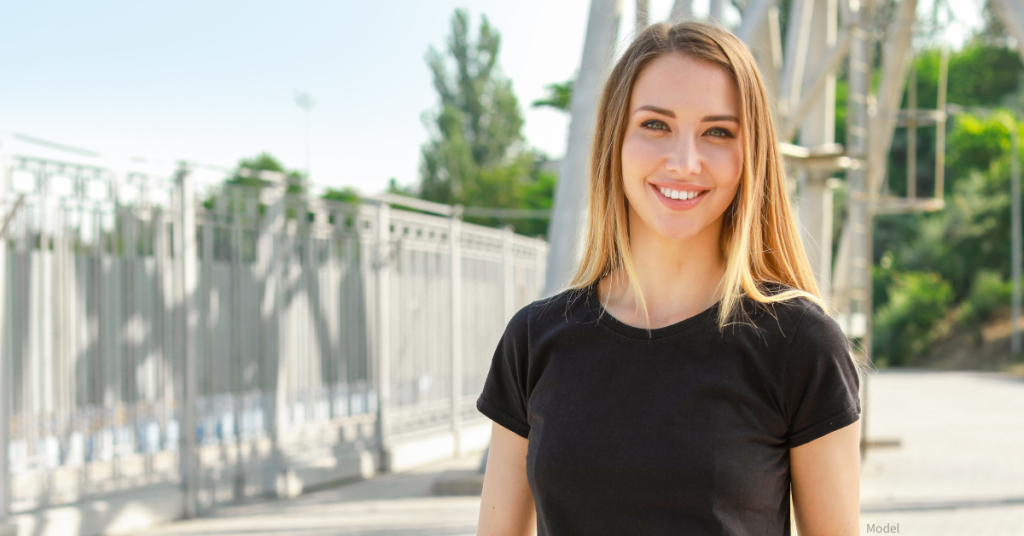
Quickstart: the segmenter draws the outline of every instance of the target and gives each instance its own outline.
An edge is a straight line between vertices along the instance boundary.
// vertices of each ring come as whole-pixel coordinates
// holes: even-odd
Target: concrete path
[[[239,535],[279,536],[292,535],[300,536],[353,535],[378,536],[472,536],[475,532],[480,500],[478,496],[436,497],[432,495],[433,484],[440,478],[476,470],[481,462],[481,454],[470,457],[445,462],[408,473],[384,476],[302,496],[291,501],[270,501],[257,504],[221,508],[215,517],[175,523],[143,533],[148,536],[234,536]]]
[[[1002,375],[949,372],[886,372],[874,375],[869,379],[866,424],[871,441],[899,440],[901,446],[870,449],[862,469],[862,501],[861,534],[870,534],[868,526],[899,528],[898,534],[930,536],[958,535],[985,536],[1024,535],[1024,379]],[[432,484],[449,472],[472,470],[479,462],[478,456],[448,462],[407,474],[386,476],[304,496],[292,501],[272,502],[221,509],[216,517],[178,523],[144,533],[149,536],[320,535],[426,536],[473,535],[479,504],[479,497],[432,497]]]
[[[1006,536],[1024,534],[1024,379],[992,373],[931,372],[885,372],[869,377],[866,426],[869,440],[900,439],[901,447],[869,449],[862,471],[862,534],[867,534],[867,524],[882,526],[899,524],[899,534],[937,536],[951,535]]]

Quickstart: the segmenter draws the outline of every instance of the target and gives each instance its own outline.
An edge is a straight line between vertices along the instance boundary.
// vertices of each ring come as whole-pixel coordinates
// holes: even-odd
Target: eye
[[[705,132],[713,137],[720,138],[732,138],[734,137],[732,133],[725,129],[720,127],[714,127]]]
[[[663,121],[655,119],[651,119],[641,123],[641,128],[652,130],[668,130],[668,127]]]

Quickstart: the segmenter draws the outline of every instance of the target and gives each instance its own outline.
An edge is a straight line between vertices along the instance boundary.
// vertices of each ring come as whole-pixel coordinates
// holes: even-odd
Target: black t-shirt
[[[850,357],[848,341],[835,322],[808,299],[796,299],[773,305],[760,305],[745,297],[742,304],[749,321],[720,330],[717,324],[718,305],[674,325],[649,331],[624,324],[603,311],[592,288],[569,292],[525,306],[511,320],[499,344],[477,406],[482,413],[509,430],[528,439],[527,478],[535,500],[539,535],[789,535],[790,450],[855,422],[860,416],[858,372]]]

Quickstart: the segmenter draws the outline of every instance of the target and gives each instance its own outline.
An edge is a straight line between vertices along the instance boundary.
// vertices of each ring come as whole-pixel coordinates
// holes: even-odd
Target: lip
[[[695,184],[687,184],[667,182],[651,182],[650,185],[653,193],[664,206],[673,211],[685,211],[690,210],[697,206],[706,197],[706,193],[711,190]],[[666,198],[660,191],[661,188],[667,188],[682,192],[704,192],[696,197],[686,200]]]

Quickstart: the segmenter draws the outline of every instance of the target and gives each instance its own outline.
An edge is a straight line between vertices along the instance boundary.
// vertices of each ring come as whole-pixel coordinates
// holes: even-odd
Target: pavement
[[[865,425],[869,441],[899,440],[900,447],[869,448],[862,467],[861,490],[861,531],[865,535],[869,524],[881,526],[899,524],[899,534],[936,536],[955,535],[999,536],[1024,535],[1024,378],[995,373],[888,371],[869,377]]]
[[[862,466],[861,495],[861,534],[1008,536],[1024,535],[1024,378],[994,373],[907,371],[886,371],[872,375],[867,381],[864,424],[869,440],[881,446],[869,448]],[[479,504],[479,496],[434,496],[434,483],[472,472],[480,463],[479,455],[445,462],[408,473],[388,475],[306,495],[290,501],[275,501],[221,508],[214,517],[170,524],[141,534],[148,536],[322,535],[411,536],[474,535]]]

